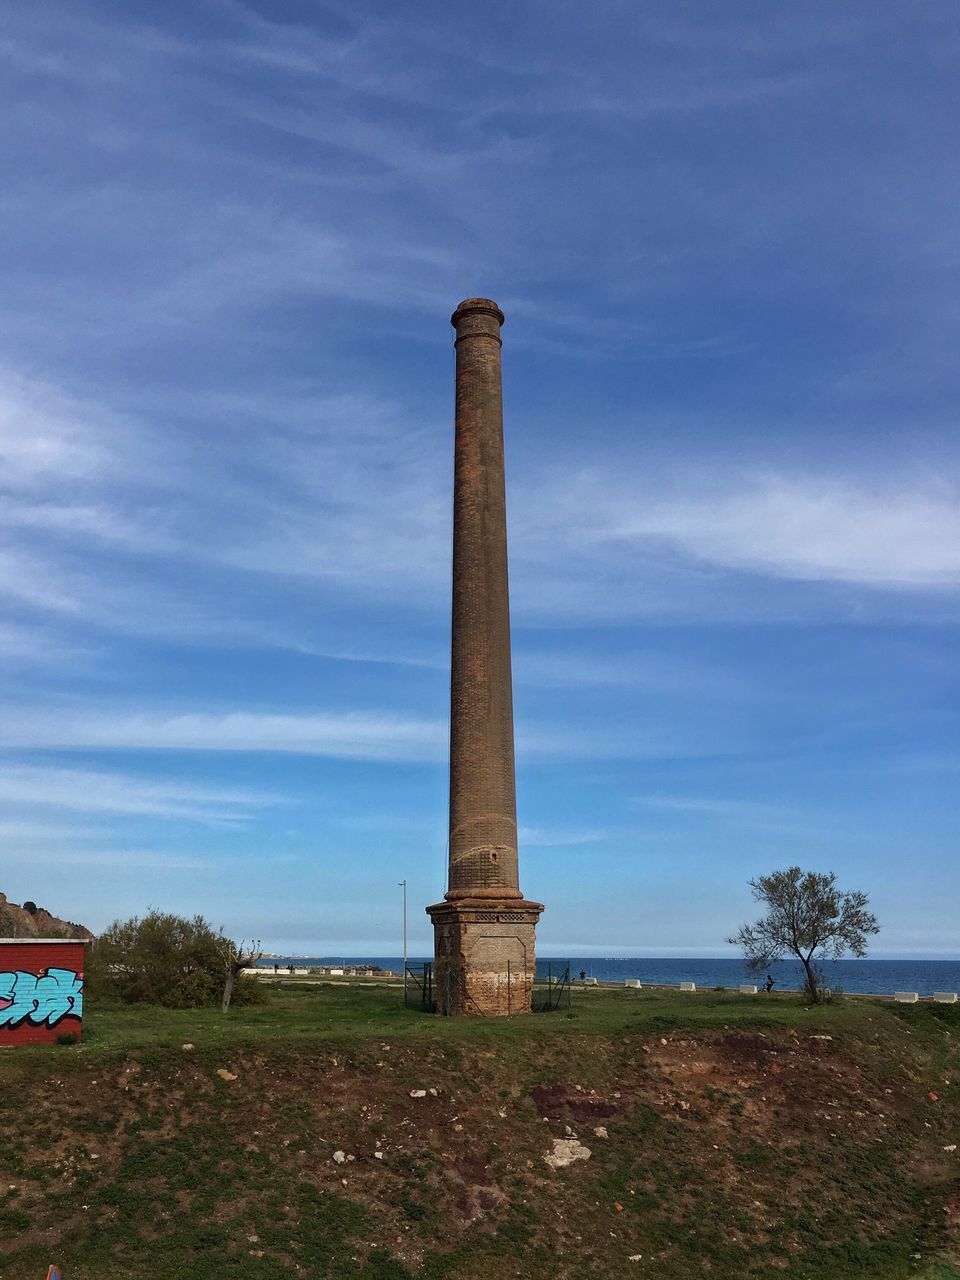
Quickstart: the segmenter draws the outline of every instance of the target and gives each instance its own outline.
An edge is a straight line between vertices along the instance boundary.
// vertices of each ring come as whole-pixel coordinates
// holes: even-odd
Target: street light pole
[[[400,882],[398,887],[402,887],[403,893],[403,978],[404,1004],[406,1008],[407,996],[407,881],[405,879]]]

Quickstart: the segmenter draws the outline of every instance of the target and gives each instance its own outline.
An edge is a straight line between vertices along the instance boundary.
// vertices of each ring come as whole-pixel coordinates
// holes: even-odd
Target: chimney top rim
[[[456,326],[459,320],[470,314],[485,314],[490,315],[496,319],[501,326],[505,321],[504,314],[497,304],[489,298],[471,297],[460,302],[451,316],[451,324]]]

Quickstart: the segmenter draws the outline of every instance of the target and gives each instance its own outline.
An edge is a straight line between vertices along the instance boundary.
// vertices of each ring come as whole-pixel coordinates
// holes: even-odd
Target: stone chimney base
[[[472,898],[465,896],[428,907],[435,933],[435,989],[437,997],[437,1012],[448,1015],[503,1016],[530,1012],[535,968],[535,928],[543,908],[542,904],[519,898]]]

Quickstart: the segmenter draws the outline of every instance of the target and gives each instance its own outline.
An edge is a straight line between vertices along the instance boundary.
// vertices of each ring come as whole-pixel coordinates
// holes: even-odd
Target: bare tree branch
[[[225,976],[221,1009],[224,1014],[228,1012],[233,995],[237,976],[246,968],[255,966],[263,954],[260,940],[252,941],[248,948],[243,940],[238,944],[221,934],[219,947],[224,966]]]

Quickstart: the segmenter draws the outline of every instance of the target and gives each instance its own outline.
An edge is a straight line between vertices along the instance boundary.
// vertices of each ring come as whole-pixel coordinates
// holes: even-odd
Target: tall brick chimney
[[[451,318],[456,331],[456,390],[450,768],[449,883],[444,902],[427,908],[434,925],[438,1006],[441,1012],[491,1015],[530,1012],[535,960],[535,928],[543,904],[525,900],[519,888],[516,809],[500,351],[503,313],[490,299],[472,298],[461,302]]]

